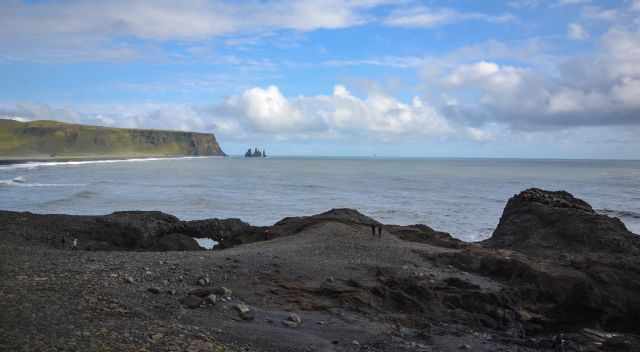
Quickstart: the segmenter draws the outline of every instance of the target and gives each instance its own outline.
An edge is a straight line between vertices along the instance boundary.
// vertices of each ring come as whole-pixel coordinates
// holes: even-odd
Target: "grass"
[[[112,128],[71,124],[47,120],[29,122],[25,123],[11,120],[0,119],[0,157],[25,158],[58,157],[74,157],[107,155],[111,157],[126,156],[161,156],[194,155],[193,141],[201,145],[212,145],[213,150],[221,152],[213,136],[206,134],[171,131]]]

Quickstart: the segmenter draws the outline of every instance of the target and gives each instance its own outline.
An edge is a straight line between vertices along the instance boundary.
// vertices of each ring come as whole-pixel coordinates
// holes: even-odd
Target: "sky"
[[[193,0],[32,1],[4,0],[0,3],[0,117],[22,120],[48,119],[118,127],[171,129],[214,133],[227,154],[242,154],[249,147],[265,147],[270,155],[549,158],[640,159],[640,0],[453,0],[449,1],[427,0],[255,0],[239,1]]]

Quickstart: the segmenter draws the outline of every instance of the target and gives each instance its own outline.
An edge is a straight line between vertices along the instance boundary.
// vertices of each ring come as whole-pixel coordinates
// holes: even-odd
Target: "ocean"
[[[316,214],[332,208],[354,208],[387,224],[425,224],[467,241],[481,240],[490,236],[497,223],[508,198],[530,186],[551,190],[566,190],[588,202],[601,213],[620,218],[632,232],[640,234],[640,161],[590,160],[458,159],[346,158],[271,157],[267,158],[205,157],[189,158],[13,164],[0,166],[0,209],[41,213],[102,214],[124,210],[160,210],[186,220],[210,218],[239,218],[255,225],[270,225],[284,217]]]

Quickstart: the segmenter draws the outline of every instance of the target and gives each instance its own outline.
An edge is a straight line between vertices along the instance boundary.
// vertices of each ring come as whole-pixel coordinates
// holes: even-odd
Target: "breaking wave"
[[[193,156],[189,157],[168,157],[146,158],[117,159],[103,160],[68,161],[36,162],[30,162],[13,164],[3,165],[0,166],[0,170],[28,169],[32,169],[44,167],[59,166],[79,166],[93,164],[108,164],[113,163],[136,162],[158,161],[167,160],[181,160],[194,159],[217,158],[224,158],[221,156]]]
[[[13,186],[22,187],[82,187],[87,185],[85,184],[60,184],[38,183],[29,183],[24,176],[19,176],[9,180],[0,180],[0,187],[9,187]]]
[[[625,218],[640,219],[640,213],[631,211],[617,210],[605,209],[601,209],[597,211],[603,214],[612,216],[616,217]]]

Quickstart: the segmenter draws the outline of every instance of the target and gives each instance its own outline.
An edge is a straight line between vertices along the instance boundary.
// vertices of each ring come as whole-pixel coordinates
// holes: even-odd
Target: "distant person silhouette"
[[[375,237],[376,233],[376,226],[373,224],[371,224],[370,227],[371,227],[372,237]]]
[[[382,236],[382,226],[378,226],[378,237],[381,238]]]

